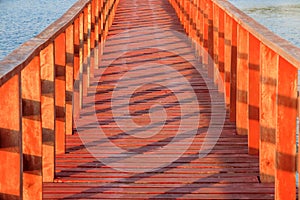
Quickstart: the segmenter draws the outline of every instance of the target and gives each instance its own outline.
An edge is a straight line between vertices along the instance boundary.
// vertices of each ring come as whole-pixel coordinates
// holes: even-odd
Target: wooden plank
[[[240,25],[238,25],[237,30],[237,70],[236,74],[237,78],[236,86],[237,90],[236,103],[236,119],[237,133],[240,135],[247,135],[248,133],[248,95],[249,97],[248,91],[249,69],[248,65],[249,55],[249,33]]]
[[[40,52],[41,79],[41,88],[42,92],[41,101],[41,110],[42,114],[41,119],[42,119],[43,143],[43,182],[51,182],[54,180],[55,170],[55,102],[55,98],[54,69],[54,46],[52,42],[47,47]]]
[[[0,109],[2,113],[0,116],[0,159],[1,163],[0,168],[0,174],[2,174],[0,177],[0,199],[16,199],[16,200],[21,198],[21,192],[23,183],[22,178],[22,133],[20,123],[21,116],[20,75],[17,74],[7,81],[7,82],[0,86]]]
[[[237,22],[233,20],[232,19],[232,24],[231,47],[231,60],[230,79],[230,120],[231,122],[235,122],[236,120],[236,107],[237,89]]]
[[[83,14],[83,65],[82,86],[82,90],[83,96],[86,96],[87,94],[87,90],[89,82],[89,63],[90,59],[89,54],[89,11],[88,7],[85,7]]]
[[[249,93],[248,100],[249,105],[248,109],[249,113],[249,129],[248,140],[249,154],[251,154],[258,155],[259,151],[259,134],[260,130],[259,117],[259,110],[260,104],[259,106],[260,96],[260,41],[257,39],[251,34],[249,34],[249,83],[248,88],[249,86]]]
[[[66,122],[65,129],[66,135],[72,135],[73,131],[73,106],[72,104],[73,100],[74,80],[74,33],[74,29],[73,25],[70,25],[66,30],[66,81],[66,95],[65,99],[66,103],[65,105],[66,113]]]
[[[80,55],[79,57],[80,49],[80,40],[79,19],[80,21],[79,17],[77,17],[74,22],[73,28],[74,28],[73,32],[74,34],[73,38],[74,46],[74,61],[73,66],[74,64],[73,73],[74,84],[73,91],[73,121],[77,120],[79,116],[80,106],[80,70],[79,72],[80,66]]]
[[[22,192],[23,196],[23,199],[42,199],[42,134],[41,111],[41,89],[40,60],[38,55],[21,71],[22,101],[22,142],[23,164],[23,188]]]
[[[231,77],[230,79],[231,73],[230,74],[231,67],[231,63],[232,47],[231,49],[232,41],[232,19],[226,12],[225,14],[225,24],[224,35],[225,39],[224,44],[225,42],[224,53],[224,70],[225,72],[224,76],[225,92],[226,104],[229,105],[230,103],[230,87]]]
[[[263,44],[261,44],[261,50],[260,48],[261,55],[261,59],[260,63],[261,69],[261,84],[260,113],[260,142],[259,146],[260,170],[260,178],[262,182],[274,182],[275,178],[275,153],[277,113],[277,97],[276,93],[277,91],[278,65],[278,55],[271,50]]]
[[[66,123],[66,37],[65,33],[61,33],[55,40],[54,44],[55,54],[55,117],[56,115],[55,124],[55,150],[56,154],[64,153],[65,151],[65,137],[66,131],[65,127]]]
[[[218,88],[219,92],[225,92],[225,52],[225,21],[224,10],[220,9],[219,10],[219,33],[218,31],[219,36],[218,47],[219,45],[218,54],[218,69],[219,73]]]
[[[215,4],[213,4],[213,41],[213,57],[212,57],[214,62],[214,66],[213,79],[215,84],[217,85],[220,77],[219,76],[219,7]]]
[[[276,163],[275,186],[275,199],[296,199],[296,131],[297,105],[297,86],[298,72],[297,68],[292,65],[282,58],[280,56],[279,60],[278,73],[278,96],[277,117],[276,148]]]

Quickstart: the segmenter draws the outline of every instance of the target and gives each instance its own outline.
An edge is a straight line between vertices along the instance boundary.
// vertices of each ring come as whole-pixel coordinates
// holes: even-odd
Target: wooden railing
[[[113,19],[118,0],[80,0],[59,19],[37,36],[25,43],[0,62],[0,108],[1,112],[0,119],[0,156],[1,160],[0,169],[0,199],[42,199],[42,182],[53,182],[55,175],[55,154],[65,153],[65,135],[72,134],[73,126],[73,120],[78,117],[82,102],[82,97],[87,94],[87,88],[89,84],[89,78],[93,77],[94,68],[98,67],[98,59],[101,55],[104,42]]]
[[[230,119],[236,122],[237,134],[248,135],[249,154],[259,154],[260,170],[260,181],[265,182],[275,182],[275,199],[296,199],[296,130],[297,108],[297,78],[300,65],[300,49],[292,45],[255,21],[225,0],[169,0],[173,6],[187,33],[191,38],[208,52],[214,62],[212,68],[208,68],[208,73],[218,84],[219,79],[224,82],[224,95],[230,111]]]

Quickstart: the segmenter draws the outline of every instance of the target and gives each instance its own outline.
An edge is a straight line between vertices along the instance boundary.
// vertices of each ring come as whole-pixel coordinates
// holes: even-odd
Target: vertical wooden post
[[[73,97],[74,77],[73,73],[74,71],[74,40],[73,25],[70,25],[66,30],[66,129],[65,131],[67,135],[72,135],[73,131],[73,110],[72,101]]]
[[[99,36],[100,32],[99,15],[99,1],[97,0],[95,0],[95,14],[94,18],[95,28],[94,32],[95,36],[94,41],[94,68],[97,69],[98,69],[99,65],[99,61],[98,57],[99,53]]]
[[[75,29],[73,30],[74,36],[73,38],[74,42],[74,61],[73,76],[74,80],[73,97],[73,120],[75,120],[79,117],[80,101],[79,86],[80,88],[80,76],[79,72],[80,64],[80,55],[79,57],[80,48],[79,21],[79,17],[77,17],[74,22],[73,28]]]
[[[277,119],[276,146],[276,162],[275,185],[275,199],[281,200],[282,199],[296,199],[296,179],[295,175],[296,171],[296,128],[297,106],[297,89],[298,69],[280,57],[279,59],[278,76],[278,84]]]
[[[248,60],[249,55],[248,54],[249,48],[248,33],[244,28],[239,25],[237,31],[238,31],[237,36],[237,72],[236,70],[237,78],[237,86],[236,109],[236,119],[237,133],[241,135],[247,135],[248,133],[248,81],[249,77]]]
[[[275,148],[276,138],[277,106],[277,98],[276,91],[278,71],[278,55],[271,50],[263,44],[261,44],[261,84],[260,115],[260,145],[259,149],[260,167],[260,178],[262,182],[274,182],[275,178]]]
[[[225,57],[224,59],[225,44],[224,39],[225,41],[224,24],[225,24],[224,11],[221,9],[219,9],[219,24],[218,28],[219,30],[218,35],[219,39],[218,44],[219,47],[218,52],[218,65],[219,77],[218,88],[220,92],[226,92],[224,91],[225,89],[225,68],[224,63]]]
[[[55,90],[54,79],[54,47],[52,42],[47,47],[40,52],[41,79],[41,87],[42,91],[41,102],[42,119],[43,143],[43,182],[51,182],[54,180],[55,170],[55,103],[54,98],[55,98],[54,94]]]
[[[231,41],[231,58],[230,81],[230,121],[235,122],[236,120],[236,107],[237,89],[237,46],[237,22],[234,20],[232,20],[232,27],[231,32],[232,30]]]
[[[87,56],[87,88],[90,86],[90,80],[94,75],[94,65],[91,64],[91,46],[92,48],[91,42],[92,44],[91,35],[91,25],[92,16],[91,7],[91,3],[89,3],[87,9],[88,7],[88,11],[87,16],[88,14],[87,23]],[[87,91],[86,92],[87,94]]]
[[[65,33],[61,33],[55,40],[54,45],[55,43],[55,106],[56,116],[55,123],[56,127],[55,136],[56,146],[55,144],[56,150],[56,154],[60,154],[65,152],[65,132],[66,113],[65,115],[66,109],[66,44],[66,40]]]
[[[214,83],[216,84],[218,83],[219,75],[219,57],[218,59],[219,53],[219,9],[217,5],[215,4],[213,4],[213,58],[212,56],[214,63],[213,75]]]
[[[224,77],[225,81],[225,90],[226,96],[225,94],[226,100],[226,104],[229,105],[230,103],[230,87],[231,77],[230,79],[231,73],[231,62],[232,44],[232,25],[233,21],[231,17],[226,13],[225,16],[225,26],[224,35],[225,39],[224,44],[225,42],[224,53],[224,63],[225,73]]]
[[[84,46],[83,47],[83,77],[82,81],[83,91],[83,96],[85,96],[87,95],[87,91],[89,72],[88,66],[89,58],[88,51],[89,53],[88,46],[88,30],[89,32],[88,25],[88,20],[89,16],[88,12],[88,8],[87,6],[84,10],[83,17],[83,42]]]
[[[82,12],[79,17],[79,39],[80,43],[79,48],[79,104],[80,108],[82,108],[83,102],[83,77],[84,53],[84,18],[83,20],[84,16]]]
[[[40,61],[39,56],[35,56],[25,68],[21,71],[22,115],[22,137],[23,159],[23,199],[42,199],[42,135],[41,112],[41,90]]]
[[[0,155],[1,159],[0,170],[0,199],[8,199],[17,200],[22,198],[22,189],[23,185],[22,174],[22,133],[20,123],[21,116],[20,101],[20,75],[16,74],[6,82],[0,86],[0,109],[2,113],[6,113],[0,115]],[[9,177],[5,176],[9,174]]]
[[[214,78],[214,61],[213,63],[214,55],[214,42],[213,25],[213,18],[214,20],[213,11],[213,2],[209,0],[208,2],[207,0],[207,4],[208,22],[208,35],[207,39],[208,47],[208,56],[209,54],[210,58],[208,58],[208,75],[210,78]]]
[[[248,99],[249,105],[248,109],[249,111],[249,123],[248,146],[248,150],[249,154],[253,154],[258,155],[259,149],[259,135],[260,131],[259,118],[259,110],[260,88],[260,41],[251,34],[249,34],[249,91],[248,89],[249,93]]]

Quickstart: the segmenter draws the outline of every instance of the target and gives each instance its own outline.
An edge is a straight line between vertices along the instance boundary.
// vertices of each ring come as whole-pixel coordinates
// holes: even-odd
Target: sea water
[[[77,0],[0,0],[0,60],[2,59],[12,51],[26,41],[35,36],[57,19],[71,7]]]

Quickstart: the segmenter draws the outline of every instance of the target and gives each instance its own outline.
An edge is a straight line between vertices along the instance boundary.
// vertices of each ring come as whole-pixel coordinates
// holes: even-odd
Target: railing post
[[[94,75],[94,65],[91,65],[91,32],[91,22],[92,16],[91,7],[91,3],[89,3],[87,9],[87,28],[87,61],[87,89],[90,85],[90,80]],[[87,95],[87,90],[86,93]]]
[[[260,107],[259,102],[261,94],[260,93],[260,41],[257,39],[251,34],[249,34],[249,83],[248,87],[249,87],[248,91],[249,91],[248,101],[249,105],[248,109],[249,113],[248,117],[249,119],[248,146],[248,150],[249,154],[253,154],[258,155],[259,149],[259,134],[260,136],[259,113]]]
[[[236,119],[237,133],[240,135],[247,135],[248,133],[248,90],[249,70],[248,66],[249,50],[249,33],[240,25],[238,25],[237,32],[237,69],[236,73],[237,79],[237,84],[236,89],[237,87],[236,106]]]
[[[236,108],[237,88],[237,22],[234,20],[232,20],[231,37],[231,53],[230,74],[230,121],[235,122],[236,120]]]
[[[42,123],[43,139],[42,137],[43,143],[43,182],[51,182],[54,180],[55,170],[55,106],[54,95],[55,91],[54,76],[54,47],[53,43],[51,43],[40,52],[41,79],[41,88],[42,92],[41,101]]]
[[[23,165],[23,192],[23,199],[42,199],[42,134],[41,111],[41,90],[40,61],[39,56],[35,56],[25,68],[21,72],[21,86],[22,108],[22,131]]]
[[[276,140],[277,104],[277,92],[276,88],[277,84],[278,68],[278,55],[266,46],[263,44],[261,44],[261,82],[260,117],[260,145],[259,149],[260,169],[260,178],[262,182],[274,182],[275,178],[275,146]]]
[[[83,92],[83,96],[86,96],[87,94],[87,90],[89,78],[89,69],[88,63],[89,65],[89,61],[88,52],[89,54],[88,45],[88,30],[89,32],[88,23],[88,8],[87,6],[84,10],[83,15],[83,52],[83,75],[82,82]]]
[[[220,92],[225,92],[225,72],[224,59],[225,61],[224,54],[225,45],[224,41],[225,39],[224,26],[225,22],[224,11],[221,9],[219,9],[219,20],[218,25],[219,23],[218,30],[219,28],[218,35],[219,39],[218,43],[219,47],[218,52],[218,62],[219,80],[218,84],[219,82],[218,88]]]
[[[80,19],[81,18],[77,17],[74,22],[73,28],[74,28],[73,32],[74,36],[73,38],[74,46],[74,68],[73,75],[74,80],[73,97],[73,121],[77,119],[79,117],[80,103],[80,79],[79,68],[80,70],[80,54],[79,56],[80,48],[80,36],[79,23]]]
[[[101,26],[100,28],[99,17],[99,11],[100,9],[99,4],[99,0],[95,0],[95,7],[94,26],[95,27],[94,31],[95,33],[94,38],[95,36],[93,43],[94,41],[94,68],[97,69],[98,69],[99,65],[99,37]]]
[[[73,131],[73,107],[72,103],[73,99],[74,79],[74,31],[73,24],[71,24],[66,30],[66,131],[65,129],[66,135],[72,135]]]
[[[275,185],[275,199],[281,200],[284,199],[296,199],[296,175],[295,177],[296,169],[296,127],[297,107],[297,89],[298,69],[280,57],[279,60],[278,72],[277,93],[278,95],[277,106],[276,149],[276,162]]]
[[[208,33],[207,37],[208,49],[208,55],[213,59],[208,59],[208,75],[210,78],[214,78],[214,42],[214,38],[213,21],[214,17],[213,8],[213,4],[212,0],[208,0],[207,2],[207,6],[208,22]]]
[[[1,159],[0,170],[0,199],[9,199],[16,200],[22,198],[22,189],[23,185],[22,174],[23,159],[22,152],[22,132],[20,124],[21,124],[21,113],[20,74],[16,74],[6,82],[0,86],[0,92],[1,96],[0,101],[0,109],[2,113],[6,113],[0,115],[0,155]]]
[[[92,0],[91,3],[91,9],[90,30],[91,30],[90,37],[90,78],[92,78],[94,77],[95,61],[95,55],[94,53],[96,44],[95,43],[95,17],[96,9],[95,11],[96,4],[96,0]]]
[[[215,84],[219,83],[218,82],[219,74],[219,57],[218,59],[219,53],[219,9],[217,5],[213,3],[213,53],[212,58],[214,62],[213,66],[213,79]]]
[[[79,86],[79,107],[82,108],[83,104],[83,80],[84,56],[84,16],[82,12],[79,16],[79,51]]]
[[[233,21],[232,19],[226,12],[225,17],[225,25],[224,34],[225,42],[224,40],[225,45],[224,50],[224,68],[225,73],[224,75],[225,91],[226,95],[225,93],[226,104],[229,105],[230,105],[230,91],[231,77],[230,79],[231,73],[231,66],[232,60],[231,62],[232,48],[232,31],[233,25],[232,27]]]
[[[55,46],[55,101],[55,106],[56,116],[55,123],[56,127],[55,136],[56,146],[55,144],[56,150],[56,154],[60,154],[65,152],[65,135],[66,131],[65,127],[66,123],[66,38],[65,33],[61,33],[55,40],[54,44]]]

